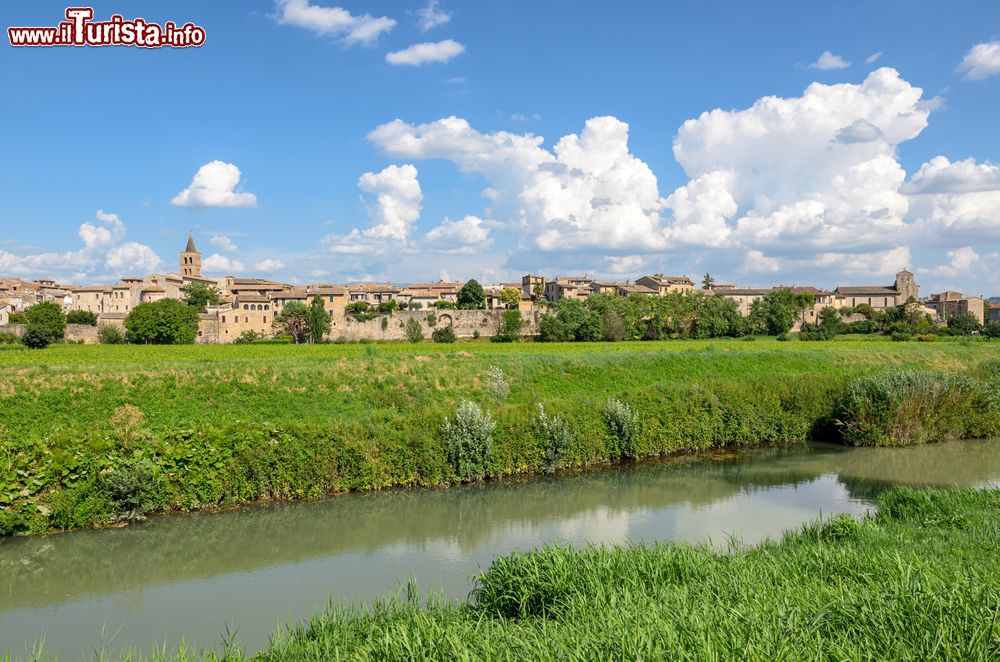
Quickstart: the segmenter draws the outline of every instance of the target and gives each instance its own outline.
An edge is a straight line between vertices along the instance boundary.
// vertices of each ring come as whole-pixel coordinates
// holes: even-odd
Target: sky
[[[0,151],[0,276],[46,277],[77,284],[112,282],[119,277],[177,270],[178,254],[193,231],[208,275],[238,274],[296,283],[476,279],[489,283],[518,280],[522,274],[580,275],[623,281],[654,272],[749,286],[888,284],[903,267],[914,271],[923,294],[950,289],[989,296],[1000,294],[1000,3],[989,1],[671,2],[385,0],[93,1],[95,21],[112,15],[203,26],[207,40],[198,48],[71,47],[13,48],[4,34],[0,50]],[[1,27],[56,26],[67,5],[45,0],[4,2]]]

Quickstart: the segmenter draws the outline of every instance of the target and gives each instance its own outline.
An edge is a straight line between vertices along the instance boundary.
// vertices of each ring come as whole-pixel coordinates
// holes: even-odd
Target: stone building
[[[645,286],[655,291],[658,295],[662,296],[669,293],[683,292],[687,292],[694,289],[694,285],[690,278],[686,276],[665,276],[660,274],[642,276],[635,281],[636,285]]]
[[[180,254],[181,268],[181,276],[200,278],[202,275],[202,265],[201,254],[197,251],[193,237],[193,233],[189,233],[187,244],[185,250]]]
[[[876,310],[881,310],[905,304],[910,300],[919,301],[919,289],[914,279],[914,274],[906,269],[896,274],[894,284],[886,286],[873,285],[869,286],[839,286],[833,291],[838,300],[838,307],[846,307],[853,308],[863,304],[871,307]]]
[[[953,291],[947,291],[930,296],[924,303],[925,306],[935,311],[938,317],[943,320],[962,314],[969,313],[982,325],[985,320],[985,304],[984,299],[977,297],[968,297],[959,292]]]

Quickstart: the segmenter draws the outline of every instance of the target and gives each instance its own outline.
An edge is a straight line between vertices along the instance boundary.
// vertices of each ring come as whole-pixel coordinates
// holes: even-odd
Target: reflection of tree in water
[[[889,482],[971,484],[1000,475],[1000,456],[997,442],[964,442],[907,449],[844,449],[826,446],[759,449],[740,454],[726,453],[713,457],[695,456],[537,479],[517,479],[439,490],[397,490],[349,495],[310,503],[267,504],[223,513],[199,513],[156,517],[142,525],[125,528],[0,541],[0,609],[47,604],[53,600],[161,584],[349,553],[370,553],[397,544],[422,549],[445,543],[467,554],[487,543],[502,543],[510,529],[537,530],[600,511],[610,518],[680,505],[699,506],[772,487],[807,483],[822,475],[838,474],[854,498],[869,499]]]

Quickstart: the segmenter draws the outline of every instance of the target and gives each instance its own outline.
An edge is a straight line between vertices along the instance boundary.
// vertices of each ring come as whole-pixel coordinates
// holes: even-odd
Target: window
[[[266,324],[267,322],[267,316],[263,316],[263,323]]]
[[[222,323],[226,323],[226,317],[224,314],[222,317]]]

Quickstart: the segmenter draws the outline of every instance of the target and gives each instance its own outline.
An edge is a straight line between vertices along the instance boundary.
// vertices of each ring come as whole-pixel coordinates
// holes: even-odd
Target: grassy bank
[[[461,481],[441,428],[463,398],[473,401],[496,422],[482,473],[496,477],[541,471],[557,466],[593,465],[627,456],[644,456],[725,446],[799,442],[827,423],[850,381],[888,367],[991,379],[975,372],[987,360],[1000,358],[1000,346],[983,343],[782,343],[759,341],[682,341],[600,344],[527,344],[255,346],[124,347],[116,346],[54,346],[44,351],[3,350],[0,359],[0,533],[14,533],[101,524],[154,511],[209,507],[270,498],[309,498],[337,492],[401,485],[441,485]],[[610,434],[605,411],[609,399],[619,400],[635,417],[637,434],[627,444]],[[999,417],[988,414],[985,423],[945,435],[987,431]],[[539,403],[560,425],[538,426]],[[544,435],[559,436],[561,451],[553,456]],[[494,367],[500,367],[504,389],[496,384]]]
[[[334,607],[300,628],[277,635],[255,660],[406,659],[935,659],[996,660],[1000,653],[1000,491],[944,490],[923,491],[899,488],[881,494],[876,515],[860,521],[845,515],[807,526],[782,540],[728,553],[683,544],[575,550],[555,547],[499,558],[480,578],[468,604],[452,607],[401,599],[380,603],[368,611]]]

